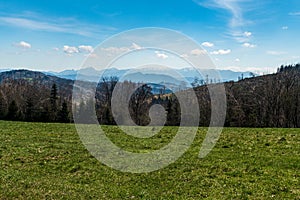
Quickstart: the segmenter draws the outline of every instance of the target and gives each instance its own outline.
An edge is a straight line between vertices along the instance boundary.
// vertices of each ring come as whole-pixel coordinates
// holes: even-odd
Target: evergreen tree
[[[15,100],[14,100],[9,104],[8,111],[8,112],[6,116],[6,119],[11,120],[18,120],[18,107]]]
[[[43,107],[40,113],[39,117],[39,121],[45,122],[49,122],[50,120],[50,116],[49,112],[50,114],[49,107],[47,106],[43,106]]]
[[[62,104],[62,107],[60,111],[59,110],[58,118],[59,122],[65,123],[69,123],[70,121],[68,108],[67,103],[65,100]]]
[[[57,88],[56,84],[53,84],[51,89],[50,98],[50,120],[52,121],[56,121],[57,119],[57,98],[58,100],[57,93]]]
[[[6,106],[4,100],[4,99],[0,93],[0,119],[3,119],[5,117],[6,113]]]
[[[26,106],[25,117],[25,121],[33,121],[34,115],[34,110],[33,112],[34,107],[33,103],[32,98],[28,98],[26,101]]]
[[[166,100],[167,102],[167,109],[166,107],[167,115],[167,125],[172,126],[178,126],[180,123],[181,118],[180,113],[181,115],[180,109],[180,105],[177,98],[174,95],[172,96]]]

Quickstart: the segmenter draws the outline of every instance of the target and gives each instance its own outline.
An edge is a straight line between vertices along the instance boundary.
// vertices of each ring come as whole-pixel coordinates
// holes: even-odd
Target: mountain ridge
[[[218,76],[216,74],[218,72],[222,80],[220,80],[221,82],[234,81],[238,81],[241,76],[243,76],[243,78],[247,78],[259,75],[250,71],[238,72],[232,70],[210,69],[205,69],[201,70],[202,76],[196,69],[190,68],[183,68],[179,69],[174,69],[175,72],[180,74],[187,80],[191,83],[195,78],[196,77],[205,80],[207,75],[209,79],[218,79]],[[129,72],[130,72],[131,69],[123,69],[111,68],[104,70],[97,70],[91,67],[81,70],[66,70],[59,72],[44,72],[44,73],[57,76],[61,78],[65,78],[73,80],[75,80],[78,73],[80,71],[80,76],[84,78],[82,79],[93,81],[97,81],[100,79],[97,77],[93,75],[98,74],[102,74],[105,76],[115,76],[119,78]],[[163,71],[163,70],[154,74],[161,74],[164,72],[169,72],[167,71]]]

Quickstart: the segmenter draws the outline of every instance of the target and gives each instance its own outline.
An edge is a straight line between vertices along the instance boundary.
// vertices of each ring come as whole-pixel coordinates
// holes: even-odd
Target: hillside
[[[229,82],[225,83],[226,94],[227,98],[227,109],[226,126],[263,127],[300,127],[300,65],[296,65],[294,66],[289,66],[281,67],[276,74],[267,75],[253,78],[249,78],[236,82]],[[195,89],[199,98],[203,100],[204,96],[208,97],[208,92],[205,86],[202,86]],[[207,115],[202,119],[203,125],[207,125],[208,117]],[[210,108],[208,107],[204,107],[204,112],[209,114]],[[209,105],[209,98],[206,98],[206,104]],[[200,102],[200,105],[205,103]]]
[[[68,102],[68,107],[70,111],[71,105],[69,102],[71,102],[72,91],[73,85],[73,81],[43,74],[44,73],[25,70],[14,70],[0,73],[0,119],[16,120],[35,121],[50,121],[50,109],[51,111],[50,100],[52,88],[55,84],[56,90],[55,98],[56,110],[60,110],[62,105],[64,101]]]
[[[45,87],[51,88],[52,85],[55,84],[58,86],[60,91],[66,93],[71,93],[68,91],[72,90],[73,85],[74,81],[49,75],[39,72],[27,70],[14,70],[10,71],[7,71],[0,73],[0,84],[4,84],[10,82],[25,82],[28,84],[34,85],[38,87],[42,86]]]

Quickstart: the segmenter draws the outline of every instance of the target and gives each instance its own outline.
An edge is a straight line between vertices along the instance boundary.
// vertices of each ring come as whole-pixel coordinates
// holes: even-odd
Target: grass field
[[[198,159],[200,147],[205,135],[205,128],[200,128],[192,146],[179,160],[165,168],[151,173],[139,174],[123,173],[107,167],[91,156],[80,141],[73,124],[56,124],[5,122],[1,121],[0,126],[0,199],[86,199],[90,198],[99,199],[200,199],[204,198],[211,199],[300,199],[300,129],[260,129],[238,128],[225,128],[216,146],[210,154],[204,159]],[[168,142],[176,132],[176,128],[165,127],[162,133],[149,140],[134,139],[121,133],[117,127],[106,126],[107,134],[115,143],[129,150],[143,149],[150,150],[159,148]]]

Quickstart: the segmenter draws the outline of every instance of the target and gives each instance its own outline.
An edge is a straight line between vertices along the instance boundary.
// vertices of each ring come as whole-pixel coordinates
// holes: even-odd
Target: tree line
[[[168,94],[162,93],[158,94],[154,94],[151,87],[147,84],[137,83],[126,81],[120,83],[117,77],[105,77],[98,83],[95,95],[92,99],[84,99],[73,106],[74,113],[72,113],[72,90],[69,88],[62,87],[54,82],[50,88],[49,85],[34,83],[30,80],[24,79],[7,79],[0,84],[0,119],[5,120],[33,121],[48,122],[64,122],[62,123],[74,122],[73,118],[88,110],[95,110],[95,114],[99,123],[102,124],[112,125],[116,124],[116,119],[126,122],[117,114],[113,115],[111,102],[114,89],[118,83],[122,90],[133,88],[137,88],[130,98],[128,108],[131,117],[134,122],[139,125],[148,125],[150,121],[149,112],[152,105],[159,104],[164,107],[166,114],[166,125],[175,126],[180,125],[181,115],[181,108],[175,93]],[[237,82],[228,82],[224,83],[226,91],[227,101],[227,113],[225,122],[225,126],[234,127],[300,127],[300,64],[295,65],[281,66],[275,74],[248,78],[244,78]],[[200,111],[199,126],[209,126],[210,121],[211,105],[207,83],[199,85],[195,84],[193,89],[197,95]],[[84,123],[91,123],[93,119],[91,116],[86,116]],[[219,83],[208,83],[211,84],[221,84]]]
[[[5,80],[5,81],[1,83],[0,88],[0,119],[3,120],[19,121],[38,122],[58,122],[67,123],[72,121],[70,110],[70,98],[64,97],[58,94],[57,84],[53,84],[51,88],[47,88],[46,86],[32,83],[27,80],[9,80]]]

